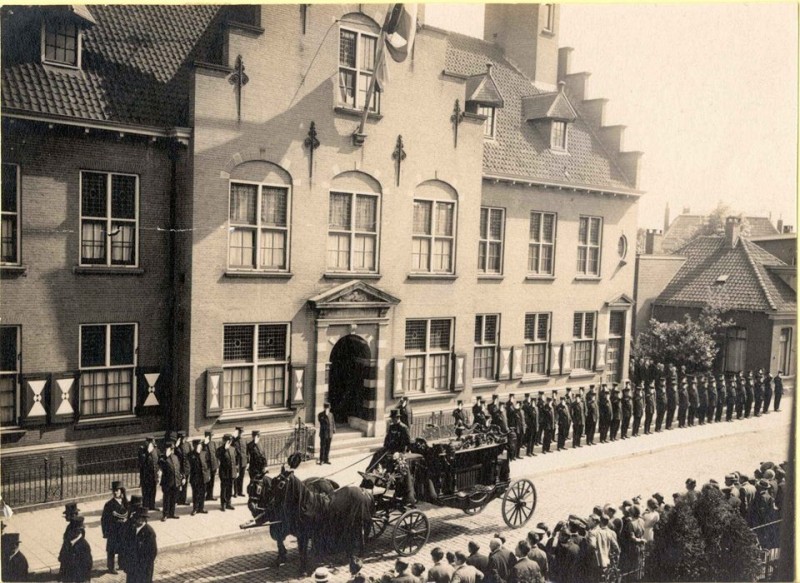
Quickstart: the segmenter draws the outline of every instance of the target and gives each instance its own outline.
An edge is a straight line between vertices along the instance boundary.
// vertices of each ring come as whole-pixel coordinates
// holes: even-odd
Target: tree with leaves
[[[702,236],[718,235],[724,233],[726,220],[730,216],[734,216],[740,219],[740,234],[746,237],[749,236],[751,228],[749,223],[742,213],[736,213],[727,205],[719,200],[716,207],[708,216],[704,223],[693,235],[690,240]]]
[[[700,526],[695,516],[690,502],[682,500],[656,524],[653,543],[645,564],[645,580],[669,582],[674,581],[703,581],[705,574],[705,547]]]

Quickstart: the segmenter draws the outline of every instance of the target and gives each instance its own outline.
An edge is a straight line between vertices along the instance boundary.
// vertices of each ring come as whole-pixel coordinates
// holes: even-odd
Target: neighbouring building
[[[570,48],[558,48],[559,8],[556,4],[487,5],[484,40],[420,25],[412,53],[403,63],[389,61],[390,77],[371,103],[364,132],[356,132],[379,51],[377,44],[387,5],[9,7],[3,8],[2,382],[0,392],[4,462],[37,453],[117,447],[168,428],[226,432],[238,424],[272,433],[313,422],[327,399],[338,420],[373,436],[383,434],[389,411],[400,396],[410,397],[416,413],[452,409],[458,398],[470,402],[479,395],[551,391],[625,378],[633,317],[634,266],[640,153],[622,151],[623,127],[603,125],[604,100],[588,98],[587,73],[570,71]]]
[[[645,253],[637,257],[637,331],[641,329],[651,317],[663,322],[681,320],[686,314],[696,318],[704,307],[710,306],[720,310],[723,320],[732,320],[733,325],[726,328],[715,367],[720,373],[763,369],[774,374],[780,371],[788,386],[794,386],[797,365],[796,342],[796,265],[789,265],[748,238],[740,235],[741,219],[730,216],[726,221],[724,234],[696,237],[672,255],[658,254],[660,232],[648,231],[646,235]]]

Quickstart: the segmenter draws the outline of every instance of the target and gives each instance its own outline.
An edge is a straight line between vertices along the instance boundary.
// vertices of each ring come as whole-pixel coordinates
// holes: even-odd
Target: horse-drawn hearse
[[[502,498],[502,518],[510,528],[522,527],[532,518],[538,500],[534,484],[528,479],[511,480],[506,438],[496,427],[480,433],[471,432],[456,438],[418,439],[404,452],[387,453],[370,471],[358,472],[362,477],[361,485],[340,487],[335,482],[322,478],[312,478],[302,481],[290,470],[283,469],[277,477],[266,476],[251,485],[249,507],[254,519],[241,527],[269,525],[272,538],[278,542],[278,563],[286,562],[286,549],[283,541],[288,534],[296,536],[300,551],[302,568],[306,569],[307,545],[310,540],[316,552],[328,553],[345,551],[349,556],[363,553],[367,545],[380,536],[390,527],[393,547],[400,556],[414,555],[427,543],[430,533],[430,522],[424,510],[424,504],[454,508],[471,515],[480,513],[493,499]]]

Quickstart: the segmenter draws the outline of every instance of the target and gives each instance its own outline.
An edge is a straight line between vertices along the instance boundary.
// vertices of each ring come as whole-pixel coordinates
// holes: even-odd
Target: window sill
[[[75,426],[75,430],[88,429],[93,429],[111,427],[116,427],[122,425],[129,425],[140,424],[141,422],[134,414],[128,414],[130,415],[109,416],[98,418],[88,418],[79,420]]]
[[[527,275],[525,278],[526,281],[553,281],[556,279],[554,275]]]
[[[237,30],[241,32],[248,33],[253,35],[258,36],[262,35],[265,31],[265,29],[259,26],[242,22],[234,21],[227,21],[226,24],[227,28]]]
[[[0,265],[0,274],[15,277],[26,276],[28,268],[26,265],[18,264],[20,265]]]
[[[565,149],[550,147],[549,150],[552,154],[567,156],[571,156],[570,152],[566,149]]]
[[[456,280],[458,276],[454,274],[447,274],[425,273],[407,273],[407,279],[426,280],[442,280],[451,281]]]
[[[545,375],[524,375],[519,382],[522,384],[526,384],[547,383],[550,379],[550,377]]]
[[[448,391],[440,391],[436,392],[417,394],[408,394],[402,395],[407,397],[410,402],[419,402],[435,400],[448,399],[452,398],[454,392]]]
[[[82,69],[77,64],[65,63],[54,61],[49,61],[42,58],[42,65],[49,67],[54,67],[60,69],[64,69],[76,71],[80,71]]]
[[[380,273],[356,272],[325,272],[322,276],[326,279],[345,279],[349,280],[358,279],[366,279],[377,280],[382,277]]]
[[[597,282],[601,281],[601,277],[598,275],[577,275],[574,277],[574,281]]]
[[[217,419],[218,422],[222,422],[261,419],[279,419],[293,416],[296,410],[293,408],[288,409],[283,408],[279,409],[265,409],[252,411],[248,410],[223,412]]]
[[[550,37],[551,38],[555,36],[555,32],[552,30],[546,29],[541,30],[541,35],[546,37]]]
[[[499,387],[500,383],[496,381],[479,380],[472,383],[472,388],[476,390],[493,389]]]
[[[573,379],[588,378],[596,376],[597,373],[593,371],[583,370],[573,370],[568,376],[568,378]]]
[[[477,277],[478,280],[497,281],[501,281],[505,278],[503,274],[479,274]]]
[[[7,435],[22,434],[28,431],[26,428],[18,426],[9,426],[5,427],[0,427],[0,435]]]
[[[361,118],[363,114],[363,110],[359,109],[355,109],[347,107],[341,106],[335,106],[334,111],[335,113],[348,116],[348,117]],[[379,121],[383,119],[383,115],[379,113],[369,112],[367,118],[371,120]]]
[[[290,272],[284,272],[254,271],[248,271],[226,270],[223,275],[230,278],[253,278],[260,279],[258,278],[269,279],[290,279],[294,275]]]
[[[129,275],[140,276],[146,272],[143,268],[129,267],[94,266],[82,266],[78,265],[74,267],[73,272],[78,275]]]

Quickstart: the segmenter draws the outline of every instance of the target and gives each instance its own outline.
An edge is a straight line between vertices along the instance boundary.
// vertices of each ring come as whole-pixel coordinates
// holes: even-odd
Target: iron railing
[[[420,437],[429,440],[455,436],[455,422],[451,412],[439,411],[425,414],[414,415],[413,422],[410,428],[411,439],[413,440]],[[465,409],[464,412],[467,424],[471,423],[471,413]]]

